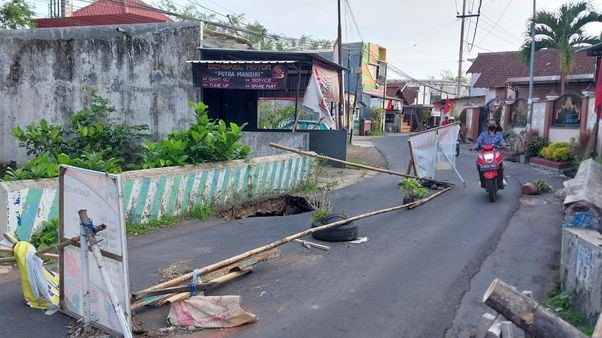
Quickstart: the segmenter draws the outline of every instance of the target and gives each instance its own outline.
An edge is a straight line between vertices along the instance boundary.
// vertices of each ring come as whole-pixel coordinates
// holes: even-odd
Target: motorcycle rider
[[[486,145],[493,144],[497,148],[503,148],[505,144],[503,133],[499,130],[501,129],[499,125],[495,119],[489,119],[488,122],[488,129],[480,134],[476,141],[473,150],[480,150],[482,145]],[[503,162],[498,169],[498,176],[502,178],[502,183],[498,187],[498,189],[503,189],[506,184],[506,179],[504,175]],[[477,168],[482,186],[484,186],[484,178],[478,167]]]

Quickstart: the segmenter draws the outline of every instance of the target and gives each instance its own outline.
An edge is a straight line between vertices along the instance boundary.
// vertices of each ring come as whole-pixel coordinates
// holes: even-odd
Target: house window
[[[553,111],[553,118],[552,125],[556,127],[560,127],[579,128],[581,121],[581,109],[582,99],[578,95],[572,94],[567,94],[560,97],[554,102]]]
[[[528,110],[527,101],[524,99],[517,99],[510,107],[510,114],[509,125],[511,128],[515,128],[526,127],[527,123],[528,114]]]

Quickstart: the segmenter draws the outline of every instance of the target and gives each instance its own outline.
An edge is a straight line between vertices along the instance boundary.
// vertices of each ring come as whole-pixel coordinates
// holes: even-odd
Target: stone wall
[[[72,114],[87,106],[90,99],[83,87],[88,85],[110,100],[116,109],[115,119],[131,124],[148,124],[153,137],[163,136],[173,129],[184,127],[195,119],[187,100],[199,100],[199,90],[193,87],[191,67],[185,60],[197,58],[200,41],[200,27],[197,22],[183,23],[170,23],[19,30],[0,31],[0,162],[15,160],[22,162],[27,158],[25,152],[19,148],[10,131],[17,125],[24,126],[43,118],[53,123],[67,123]],[[250,48],[242,40],[215,33],[205,32],[205,47]]]

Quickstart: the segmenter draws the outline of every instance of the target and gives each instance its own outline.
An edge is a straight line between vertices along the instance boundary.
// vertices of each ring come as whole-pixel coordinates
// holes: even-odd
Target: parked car
[[[325,123],[316,121],[308,120],[298,120],[297,123],[296,129],[305,130],[330,130],[330,127]],[[293,125],[294,125],[294,121],[287,121],[282,123],[281,122],[279,129],[292,129]]]

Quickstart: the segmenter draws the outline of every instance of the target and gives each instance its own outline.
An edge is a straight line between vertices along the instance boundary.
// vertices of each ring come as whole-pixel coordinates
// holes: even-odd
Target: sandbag
[[[254,314],[247,312],[240,307],[240,296],[194,296],[189,299],[172,304],[168,317],[168,320],[171,325],[182,327],[211,328],[228,328],[256,322],[257,318]]]

